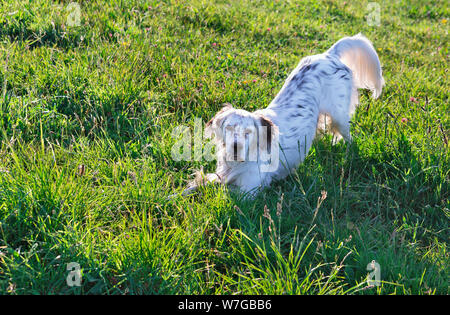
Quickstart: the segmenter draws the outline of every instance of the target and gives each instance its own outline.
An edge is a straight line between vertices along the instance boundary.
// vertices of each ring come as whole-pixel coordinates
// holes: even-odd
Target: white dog
[[[338,137],[343,137],[347,142],[351,141],[350,130],[350,119],[358,102],[358,88],[372,89],[374,99],[381,94],[384,81],[378,56],[370,41],[362,34],[351,37],[346,37],[338,41],[325,53],[304,58],[289,76],[281,90],[267,108],[253,112],[237,109],[228,104],[206,124],[205,132],[215,135],[217,162],[216,172],[204,175],[199,173],[197,178],[183,194],[187,194],[196,189],[201,183],[219,183],[237,186],[243,192],[253,194],[263,187],[267,186],[274,180],[280,180],[296,169],[306,156],[311,146],[317,130],[325,129],[325,124],[329,125],[330,130]]]

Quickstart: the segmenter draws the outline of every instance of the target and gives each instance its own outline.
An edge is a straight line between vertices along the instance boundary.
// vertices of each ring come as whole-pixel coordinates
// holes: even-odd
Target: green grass
[[[3,1],[0,12],[0,293],[7,294],[124,294],[449,294],[449,238],[449,102],[448,97],[449,11],[445,1],[380,1],[381,25],[372,27],[366,22],[367,2],[341,1],[179,1],[80,1],[81,25],[67,26],[67,1]],[[214,170],[215,162],[172,160],[173,130],[178,126],[193,127],[195,117],[207,122],[225,101],[237,107],[252,110],[267,107],[301,57],[322,52],[342,37],[361,32],[373,42],[381,59],[386,86],[380,99],[372,100],[367,93],[361,93],[361,103],[352,122],[353,144],[332,144],[331,135],[317,140],[304,163],[287,180],[274,184],[252,202],[222,187],[205,187],[196,197],[167,199],[168,195],[182,190],[194,171],[204,165],[205,170]],[[81,265],[82,279],[81,287],[69,287],[66,282],[70,261]],[[381,286],[369,288],[367,266],[373,259],[381,265]]]

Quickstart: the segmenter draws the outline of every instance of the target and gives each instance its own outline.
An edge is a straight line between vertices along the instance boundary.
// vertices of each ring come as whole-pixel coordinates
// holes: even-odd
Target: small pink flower
[[[255,83],[256,83],[256,79],[253,79],[252,82]]]
[[[217,44],[216,43],[212,43],[212,46],[216,46]]]
[[[403,123],[407,123],[408,121],[409,120],[405,117],[401,119],[402,124]]]
[[[267,32],[268,30],[270,33],[271,29],[272,28],[267,28]]]
[[[167,74],[163,74],[163,78],[167,78]]]
[[[413,97],[410,97],[410,101],[413,102],[417,102],[418,101],[417,98]]]
[[[219,84],[221,82],[217,81],[216,80],[216,84]]]
[[[111,33],[109,33],[109,36],[112,37],[114,35]]]

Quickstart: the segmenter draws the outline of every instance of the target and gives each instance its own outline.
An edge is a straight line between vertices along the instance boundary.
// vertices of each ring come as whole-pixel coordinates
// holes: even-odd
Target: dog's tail
[[[382,70],[378,56],[371,42],[366,37],[361,34],[358,34],[352,37],[347,37],[343,38],[334,44],[326,53],[337,56],[341,61],[343,63],[352,70],[354,84],[356,88],[361,88],[370,89],[373,93],[373,98],[378,98],[382,91],[383,86],[385,82],[382,76]]]

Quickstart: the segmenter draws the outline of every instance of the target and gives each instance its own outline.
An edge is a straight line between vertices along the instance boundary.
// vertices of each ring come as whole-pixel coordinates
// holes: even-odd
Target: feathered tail
[[[382,91],[383,86],[385,82],[382,76],[382,70],[378,56],[371,42],[366,37],[361,34],[358,34],[352,37],[347,37],[343,38],[334,44],[326,53],[337,56],[340,60],[343,63],[352,70],[354,83],[355,87],[369,89],[373,92],[373,97],[378,98]]]

